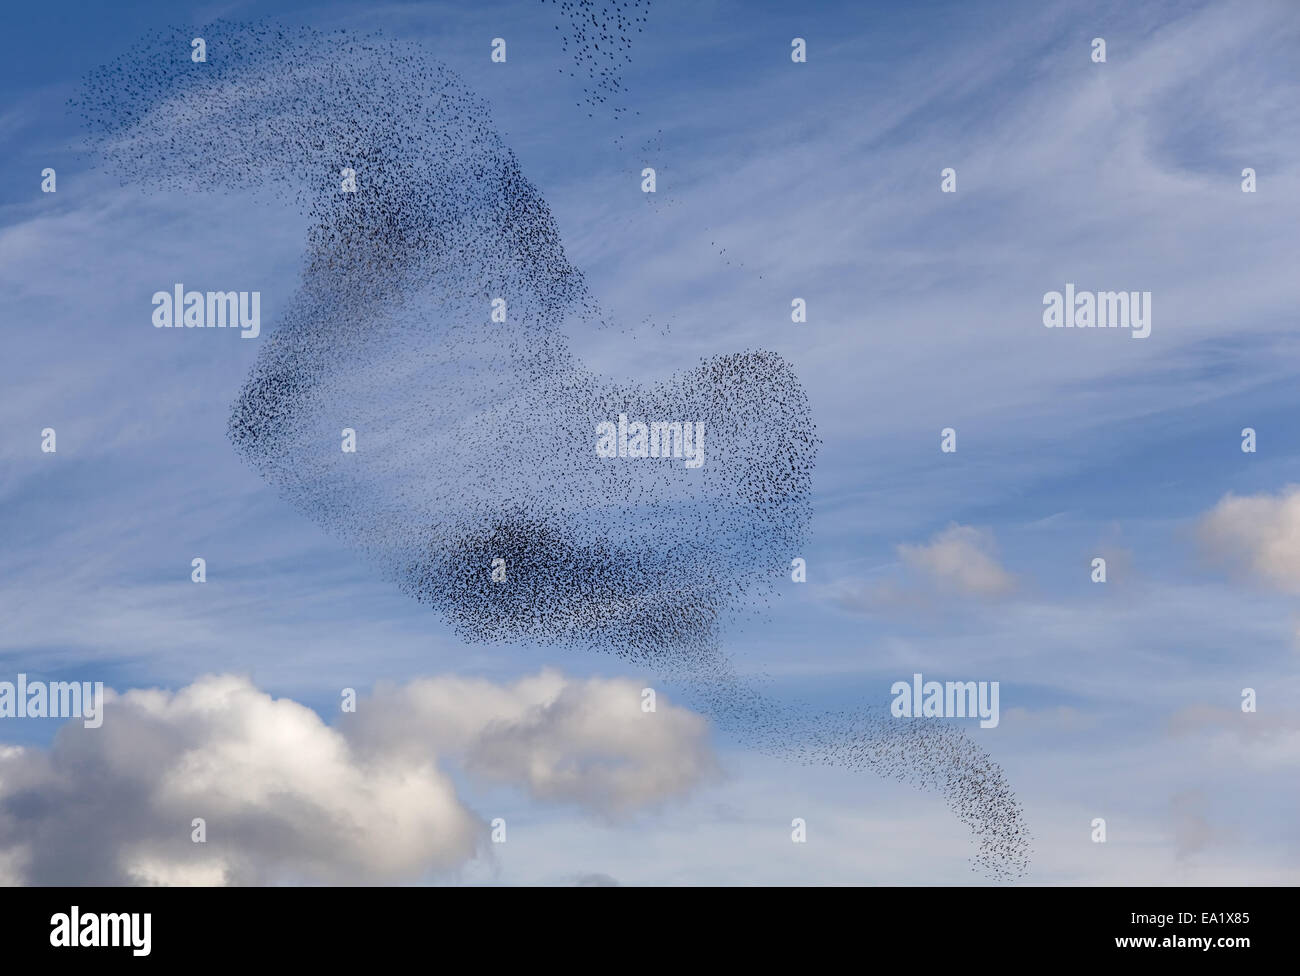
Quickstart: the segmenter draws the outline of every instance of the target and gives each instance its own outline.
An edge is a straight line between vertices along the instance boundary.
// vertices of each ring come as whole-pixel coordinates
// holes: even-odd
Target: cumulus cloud
[[[997,560],[995,540],[991,531],[953,523],[923,544],[900,544],[895,548],[910,578],[888,578],[868,580],[843,579],[826,587],[826,596],[841,609],[856,613],[897,610],[932,611],[937,594],[994,599],[1007,595],[1015,589],[1016,581]]]
[[[702,717],[660,699],[653,714],[640,710],[640,685],[627,679],[574,681],[548,670],[510,685],[439,677],[379,688],[333,728],[303,704],[268,696],[244,676],[207,676],[177,691],[139,690],[107,695],[103,727],[89,730],[76,720],[61,728],[50,748],[0,747],[0,881],[11,883],[185,884],[376,883],[407,881],[453,871],[485,852],[488,827],[463,799],[439,762],[454,761],[472,775],[523,789],[539,800],[568,803],[603,817],[624,816],[684,794],[713,774],[715,766]],[[207,841],[194,843],[194,818],[203,818]]]
[[[1263,494],[1248,496],[1227,495],[1198,522],[1198,535],[1205,548],[1216,560],[1245,570],[1255,578],[1283,590],[1300,593],[1300,486],[1291,485],[1278,495]]]
[[[413,681],[403,686],[380,685],[370,707],[346,717],[344,727],[359,746],[384,756],[419,748],[422,741],[436,741],[462,755],[465,769],[487,780],[518,785],[540,800],[575,804],[612,819],[685,793],[712,774],[716,763],[705,743],[708,723],[697,714],[658,702],[656,712],[641,711],[641,686],[631,681],[595,679],[577,683],[549,670],[506,687],[482,680],[446,677]]]
[[[898,553],[908,567],[924,575],[938,588],[969,595],[991,597],[1004,595],[1014,589],[1014,579],[1001,566],[996,557],[996,548],[991,531],[954,524],[938,533],[925,545],[898,545]]]

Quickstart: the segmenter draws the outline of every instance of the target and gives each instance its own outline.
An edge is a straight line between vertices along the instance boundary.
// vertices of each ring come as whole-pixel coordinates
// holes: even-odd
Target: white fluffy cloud
[[[996,544],[991,531],[953,523],[923,544],[900,544],[895,548],[908,573],[889,578],[866,580],[844,579],[825,588],[828,598],[841,608],[854,613],[900,610],[931,612],[939,594],[990,599],[1006,596],[1016,589],[1016,579],[1000,565],[996,553]]]
[[[343,727],[358,746],[384,756],[419,748],[421,742],[436,742],[462,756],[466,770],[487,780],[520,785],[539,800],[576,804],[612,819],[685,793],[712,773],[716,763],[703,742],[708,728],[703,718],[683,709],[659,703],[655,712],[642,712],[640,684],[594,678],[583,682],[569,680],[550,670],[508,686],[475,679],[447,678],[416,680],[402,686],[380,685],[369,707],[347,717]]]
[[[926,545],[898,545],[899,556],[908,567],[925,575],[938,587],[965,594],[990,597],[1003,595],[1014,589],[1014,580],[997,561],[994,542],[991,532],[955,523],[935,535]]]
[[[1222,561],[1244,568],[1256,578],[1287,591],[1300,592],[1300,486],[1290,485],[1280,495],[1226,496],[1200,520],[1198,527],[1200,539],[1212,556]]]
[[[488,827],[464,802],[438,760],[454,760],[473,776],[520,787],[539,800],[568,803],[603,817],[617,817],[685,794],[716,770],[702,717],[660,700],[653,714],[640,710],[640,685],[626,679],[573,681],[549,670],[511,685],[439,677],[379,688],[333,728],[303,704],[266,695],[242,676],[209,676],[175,692],[142,689],[109,696],[101,729],[69,721],[49,748],[0,747],[0,882],[19,883],[256,884],[278,882],[367,883],[405,881],[454,870],[481,853]],[[206,844],[192,841],[192,821],[200,816],[206,823]]]

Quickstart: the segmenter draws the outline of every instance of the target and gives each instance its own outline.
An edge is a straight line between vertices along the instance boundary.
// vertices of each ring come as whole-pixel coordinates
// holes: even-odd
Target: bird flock
[[[577,647],[612,653],[665,675],[719,725],[758,749],[797,760],[871,771],[939,792],[976,839],[975,866],[992,878],[1018,877],[1028,865],[1028,835],[1019,806],[999,766],[958,729],[941,721],[893,719],[882,706],[831,714],[773,698],[757,680],[738,678],[720,640],[729,623],[768,604],[807,542],[818,439],[805,392],[789,363],[771,351],[751,350],[707,357],[693,368],[655,382],[614,382],[590,371],[571,351],[565,330],[603,325],[607,316],[566,254],[548,206],[493,127],[488,108],[455,74],[411,44],[375,34],[220,21],[206,28],[207,62],[190,60],[192,29],[160,30],[89,76],[73,103],[83,118],[94,155],[130,185],[229,195],[249,208],[268,191],[301,208],[309,226],[301,273],[232,407],[228,431],[236,452],[301,511],[360,552],[403,591],[438,612],[464,641]],[[623,90],[614,65],[644,21],[648,3],[560,2],[575,63],[586,68],[596,103]],[[704,423],[707,462],[696,471],[671,461],[598,458],[595,427],[620,416]],[[356,431],[356,452],[339,449],[343,429]]]
[[[648,0],[545,0],[554,5],[567,23],[555,24],[555,30],[560,33],[562,51],[571,55],[572,66],[566,74],[575,79],[581,74],[585,82],[579,107],[586,107],[590,118],[600,109],[609,109],[614,120],[620,120],[628,110],[626,103],[627,92],[622,73],[624,66],[632,63],[630,52],[635,34],[643,33],[650,9]]]

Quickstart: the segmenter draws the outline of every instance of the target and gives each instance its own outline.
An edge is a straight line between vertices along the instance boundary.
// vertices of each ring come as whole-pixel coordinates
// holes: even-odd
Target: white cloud
[[[468,806],[438,761],[453,757],[472,774],[526,789],[534,798],[572,803],[601,816],[626,814],[687,793],[715,771],[703,718],[661,700],[654,714],[640,711],[640,684],[626,679],[571,681],[550,671],[505,686],[461,679],[425,679],[360,699],[357,713],[332,728],[312,710],[289,699],[274,699],[241,676],[208,676],[178,691],[138,690],[108,696],[103,727],[89,730],[74,720],[62,728],[50,748],[0,747],[0,882],[19,883],[261,884],[278,882],[373,883],[408,881],[456,870],[482,853],[488,826]],[[193,818],[205,819],[206,843],[195,843],[191,837]]]
[[[898,545],[899,555],[910,569],[919,571],[938,587],[965,594],[991,597],[1004,595],[1014,589],[1014,578],[997,562],[992,532],[954,524],[934,536],[928,545]]]
[[[883,611],[934,612],[937,594],[995,598],[1003,597],[1016,589],[1016,579],[999,564],[992,532],[954,523],[937,533],[925,544],[900,544],[895,548],[912,579],[881,577],[866,579],[843,578],[826,585],[822,591],[827,599],[848,612],[869,614]]]
[[[1292,485],[1276,496],[1265,494],[1246,496],[1227,495],[1200,520],[1198,527],[1200,539],[1211,555],[1219,560],[1245,569],[1256,578],[1286,591],[1300,592],[1300,486]]]
[[[420,748],[425,741],[437,742],[463,756],[466,770],[489,781],[521,785],[536,799],[576,804],[605,816],[618,817],[666,799],[681,796],[713,773],[716,764],[705,743],[707,721],[692,712],[658,701],[655,713],[641,711],[641,684],[626,680],[592,679],[576,682],[549,670],[506,687],[483,680],[448,677],[417,680],[401,686],[380,685],[369,705],[343,724],[359,746],[386,754]]]

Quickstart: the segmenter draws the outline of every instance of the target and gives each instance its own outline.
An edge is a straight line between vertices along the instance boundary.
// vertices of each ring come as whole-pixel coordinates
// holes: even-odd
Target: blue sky
[[[0,673],[102,681],[116,688],[182,688],[208,673],[237,673],[334,721],[340,688],[448,674],[510,683],[548,666],[574,677],[654,679],[613,658],[545,648],[468,646],[278,496],[237,459],[225,436],[227,414],[258,346],[223,332],[167,334],[150,327],[150,294],[177,281],[225,281],[262,292],[264,333],[296,285],[307,221],[291,209],[123,188],[77,156],[78,125],[63,107],[83,75],[154,27],[231,17],[382,31],[420,42],[490,103],[498,128],[553,211],[569,257],[626,331],[571,335],[589,365],[616,378],[654,379],[726,351],[765,347],[788,357],[806,387],[821,437],[806,585],[789,584],[772,611],[726,631],[722,644],[742,671],[767,674],[780,695],[835,707],[888,704],[890,684],[910,676],[1001,682],[1001,726],[968,731],[1008,772],[1036,838],[1030,883],[1294,883],[1298,877],[1300,572],[1273,548],[1300,551],[1300,526],[1287,487],[1300,481],[1300,436],[1295,431],[1300,10],[1283,0],[1237,4],[949,3],[904,4],[655,3],[625,75],[632,119],[588,118],[544,4],[39,4],[14,13],[0,44],[0,315],[5,335],[0,450]],[[859,773],[792,766],[715,735],[719,776],[616,823],[450,770],[468,807],[521,826],[502,849],[426,880],[556,883],[598,873],[629,883],[971,883],[971,840],[940,799]],[[1088,289],[1152,292],[1152,334],[1043,329],[1042,295],[1069,282]],[[964,585],[908,552],[992,560],[1013,583],[995,593]],[[0,741],[46,749],[58,723],[7,721]],[[943,548],[952,524],[977,530],[977,547]],[[1245,518],[1219,506],[1228,494],[1263,499]],[[660,172],[653,204],[638,189],[643,165]],[[809,844],[789,843],[791,817],[809,821]],[[209,583],[189,582],[193,556],[207,558]],[[1259,713],[1240,714],[1242,688],[1258,690]],[[44,426],[58,429],[57,455],[38,450]],[[790,322],[791,297],[808,300],[808,323]],[[939,452],[940,429],[958,430],[957,453]],[[44,166],[57,168],[58,193],[39,192]],[[507,64],[489,61],[494,36],[508,39]],[[1108,843],[1090,842],[1092,818],[1107,818]],[[1097,555],[1112,569],[1104,586],[1088,578]],[[789,60],[794,36],[808,39],[807,64]],[[957,193],[940,193],[942,168],[957,169]],[[1242,168],[1258,171],[1258,193],[1241,193]],[[1246,426],[1258,431],[1258,453],[1239,450]],[[1106,64],[1088,57],[1096,36],[1107,40]]]

